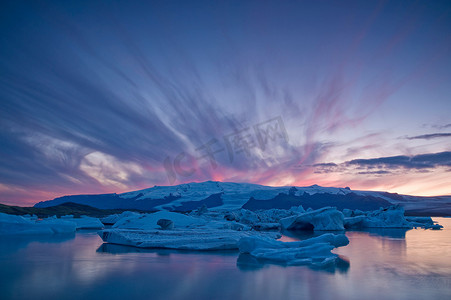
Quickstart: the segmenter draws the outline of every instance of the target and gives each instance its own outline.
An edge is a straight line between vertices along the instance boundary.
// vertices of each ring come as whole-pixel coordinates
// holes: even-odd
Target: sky
[[[394,192],[415,195],[451,195],[451,1],[111,1],[0,1],[0,203],[26,205],[68,194],[119,193],[155,186],[212,180],[254,183],[277,186],[293,185],[300,186],[319,185]]]

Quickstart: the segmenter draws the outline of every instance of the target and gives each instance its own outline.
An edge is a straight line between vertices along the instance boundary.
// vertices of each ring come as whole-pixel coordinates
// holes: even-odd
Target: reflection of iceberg
[[[287,266],[287,264],[282,263],[275,261],[270,261],[262,259],[259,259],[249,254],[241,252],[237,260],[237,267],[242,271],[254,271],[262,269],[272,265]],[[349,271],[350,265],[350,261],[343,256],[338,255],[336,258],[335,263],[324,267],[319,268],[311,264],[306,266],[312,269],[322,271],[330,273],[336,273],[334,272],[345,273]]]
[[[237,252],[236,250],[227,250],[209,251],[205,251],[200,254],[199,251],[191,250],[162,249],[148,248],[139,248],[131,246],[120,245],[104,243],[100,245],[96,251],[98,253],[102,253],[115,255],[130,254],[136,253],[151,254],[155,254],[158,256],[168,256],[172,254],[187,255],[208,255],[231,256],[236,256]]]
[[[412,229],[404,228],[367,228],[364,230],[358,230],[360,231],[367,232],[372,236],[377,236],[390,238],[399,239],[405,239],[406,237],[406,232]]]
[[[54,244],[60,243],[71,240],[75,238],[75,232],[71,234],[63,234],[41,235],[24,235],[10,236],[6,239],[2,239],[0,246],[0,253],[13,253],[20,249],[26,248],[29,244],[34,242],[45,243],[56,243]]]
[[[103,243],[95,252],[99,253],[120,254],[133,253],[154,253],[167,255],[166,251],[168,251],[169,250],[161,249],[157,249],[139,248],[130,246],[113,244]]]

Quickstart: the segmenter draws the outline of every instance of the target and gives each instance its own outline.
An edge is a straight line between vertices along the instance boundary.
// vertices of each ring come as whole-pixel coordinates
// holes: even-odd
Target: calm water
[[[424,230],[383,230],[367,232],[350,231],[346,233],[350,240],[350,245],[334,250],[343,259],[335,269],[317,270],[306,267],[286,267],[268,264],[262,265],[245,256],[239,258],[236,252],[191,253],[172,251],[140,251],[135,248],[102,244],[101,239],[92,231],[80,232],[73,236],[45,238],[10,238],[0,237],[0,299],[117,299],[121,298],[166,299],[431,299],[451,299],[451,218],[434,218],[446,228],[440,231]],[[292,233],[283,237],[287,241],[309,237]]]

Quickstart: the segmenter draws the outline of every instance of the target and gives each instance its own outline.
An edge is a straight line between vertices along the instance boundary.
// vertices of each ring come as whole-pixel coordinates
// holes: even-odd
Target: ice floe
[[[323,267],[335,263],[338,256],[330,251],[337,247],[346,246],[350,242],[344,234],[336,235],[329,233],[317,237],[297,242],[283,242],[260,236],[243,237],[239,242],[239,252],[245,254],[249,254],[258,259],[267,260],[288,265],[311,265],[319,267]]]
[[[223,250],[238,249],[238,243],[241,238],[257,234],[251,231],[239,231],[227,229],[202,229],[168,230],[136,230],[114,229],[108,229],[98,232],[104,242],[116,244],[132,246],[142,248],[161,248],[187,250]],[[269,236],[273,238],[281,237],[279,233],[259,233],[260,235]]]

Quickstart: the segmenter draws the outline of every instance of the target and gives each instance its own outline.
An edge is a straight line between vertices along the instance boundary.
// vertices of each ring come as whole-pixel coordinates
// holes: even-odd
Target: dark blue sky
[[[278,185],[329,185],[426,195],[451,194],[451,117],[451,5],[448,1],[132,1],[31,1],[2,1],[0,12],[0,203],[28,204],[65,194],[119,192],[152,186],[204,180],[223,180]]]

